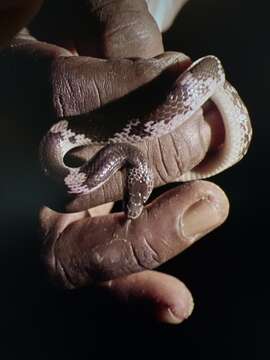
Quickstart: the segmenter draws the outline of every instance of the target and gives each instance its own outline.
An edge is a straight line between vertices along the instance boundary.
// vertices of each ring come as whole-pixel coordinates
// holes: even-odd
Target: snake
[[[221,115],[225,131],[225,140],[216,157],[208,166],[201,169],[194,169],[180,176],[180,181],[188,181],[207,178],[221,172],[239,161],[247,152],[252,136],[252,130],[248,110],[234,87],[226,80],[225,72],[220,60],[216,56],[208,55],[193,62],[173,83],[160,103],[154,108],[143,114],[129,118],[124,121],[114,121],[109,130],[99,117],[89,115],[81,120],[67,119],[62,119],[53,125],[41,140],[39,152],[43,172],[63,185],[67,193],[77,196],[89,194],[100,187],[122,168],[126,168],[126,186],[124,204],[124,209],[128,219],[135,219],[139,217],[154,187],[153,172],[144,154],[138,149],[137,144],[148,139],[158,138],[171,132],[180,126],[199,110],[209,100],[214,103]],[[89,160],[77,167],[66,165],[65,156],[71,151],[79,146],[103,145],[101,149]]]

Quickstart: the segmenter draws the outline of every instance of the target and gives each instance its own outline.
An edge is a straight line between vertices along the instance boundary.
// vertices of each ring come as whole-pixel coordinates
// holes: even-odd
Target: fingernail
[[[220,225],[224,219],[224,212],[220,211],[220,207],[208,198],[204,198],[199,200],[193,204],[187,209],[182,217],[181,221],[182,231],[184,236],[189,239],[195,240]]]

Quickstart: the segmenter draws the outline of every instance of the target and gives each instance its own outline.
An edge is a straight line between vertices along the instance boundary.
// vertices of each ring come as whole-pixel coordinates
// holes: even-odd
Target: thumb
[[[229,204],[225,194],[214,184],[202,181],[196,181],[173,189],[163,194],[145,207],[140,217],[133,221],[126,221],[124,213],[113,213],[105,216],[89,217],[86,212],[67,214],[57,213],[46,207],[40,212],[40,218],[41,232],[44,239],[43,256],[46,264],[53,278],[62,285],[70,288],[74,288],[97,282],[119,278],[130,274],[157,267],[183,251],[195,242],[222,224],[228,216]]]
[[[78,12],[78,17],[80,21],[76,26],[77,39],[76,44],[77,51],[81,55],[88,55],[108,58],[123,57],[141,57],[148,58],[160,54],[164,51],[163,47],[161,34],[156,22],[148,10],[147,4],[145,0],[127,0],[121,1],[91,0],[76,3],[75,11]]]
[[[148,58],[163,53],[163,47],[161,33],[154,19],[150,13],[147,4],[145,0],[116,0],[112,1],[102,0],[77,0],[75,1],[60,0],[56,1],[46,1],[41,11],[32,23],[30,28],[32,35],[38,39],[42,39],[47,42],[57,44],[81,56],[90,56],[102,58],[114,58],[139,57]]]

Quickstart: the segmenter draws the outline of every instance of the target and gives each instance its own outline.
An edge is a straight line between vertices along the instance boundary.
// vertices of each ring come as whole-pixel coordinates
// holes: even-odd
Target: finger
[[[76,52],[80,55],[107,58],[143,57],[147,58],[155,56],[163,52],[163,48],[161,34],[155,21],[149,12],[145,0],[116,0],[112,1],[100,0],[82,0],[72,1],[61,0],[57,2],[51,1],[46,2],[41,12],[31,25],[31,29],[37,38],[41,38],[46,41],[52,42]]]
[[[38,11],[40,8],[43,0],[7,0],[5,1],[1,1],[0,8],[0,48],[6,45],[19,30],[29,23],[29,22]]]
[[[69,117],[87,113],[119,99],[159,77],[167,70],[166,75],[161,80],[164,87],[189,66],[191,62],[189,58],[181,53],[169,52],[152,59],[143,59],[131,60],[127,59],[107,60],[100,60],[92,58],[74,56],[63,48],[41,42],[18,37],[5,51],[0,58],[2,84],[0,90],[8,88],[19,89],[12,96],[13,102],[24,102],[20,99],[32,97],[38,101],[42,110],[39,115],[37,112],[34,116],[42,116],[44,108],[48,108],[46,112],[48,117],[55,121],[55,117]],[[48,90],[47,96],[37,98],[37,94],[44,93],[44,88]],[[16,61],[16,71],[15,76],[11,64]],[[3,94],[8,102],[9,92],[3,90]],[[149,97],[155,95],[149,91]],[[27,82],[24,76],[27,72]],[[30,113],[24,116],[29,117]],[[47,111],[51,110],[50,115]]]
[[[102,57],[108,58],[123,57],[152,57],[162,53],[164,51],[160,32],[156,23],[149,12],[145,0],[127,0],[121,1],[117,0],[109,3],[105,0],[90,0],[88,3],[88,13],[82,8],[86,16],[84,16],[85,21],[81,22],[82,26],[81,31],[77,39],[77,48],[80,54],[89,54],[89,43],[88,39],[90,34],[94,34],[93,39],[94,48],[96,49],[96,54]],[[95,24],[89,28],[90,22]]]
[[[59,58],[54,61],[52,67],[52,80],[53,102],[57,117],[63,117],[74,116],[87,113],[119,99],[148,84],[167,70],[166,77],[165,76],[160,79],[164,87],[168,86],[168,82],[185,70],[190,63],[189,58],[181,53],[168,52],[149,60],[142,59],[132,60],[127,59],[107,60],[107,61],[84,57],[79,57]],[[141,99],[135,99],[143,101],[142,96],[148,96],[150,101],[154,94],[159,92],[161,85],[155,84],[156,88],[152,87],[146,94],[141,91]],[[132,96],[126,106],[134,108],[134,99]]]
[[[148,270],[142,272],[106,282],[101,286],[118,299],[118,301],[129,308],[131,308],[135,311],[137,316],[154,319],[161,322],[173,324],[179,324],[190,316],[194,307],[193,299],[191,293],[183,283],[174,277],[166,274]],[[135,310],[139,308],[139,312]]]
[[[208,182],[199,181],[189,183],[165,193],[145,208],[140,217],[134,221],[126,220],[124,213],[116,213],[101,217],[89,218],[80,218],[76,221],[72,220],[72,215],[58,215],[46,207],[41,213],[41,220],[43,232],[49,234],[46,241],[44,257],[54,278],[67,287],[78,287],[93,282],[109,280],[148,269],[152,269],[160,265],[184,250],[197,240],[223,223],[228,215],[228,201],[224,193],[215,185]],[[55,221],[47,221],[51,216]]]
[[[179,68],[178,73],[190,63],[187,57],[178,53],[167,53],[155,59],[133,61],[127,59],[107,61],[90,58],[73,56],[70,52],[62,48],[23,37],[15,39],[11,45],[0,54],[0,69],[1,81],[0,94],[4,105],[0,110],[0,115],[13,120],[15,125],[24,124],[22,131],[28,126],[36,130],[38,137],[47,130],[57,118],[64,116],[69,117],[88,113],[102,106],[126,96],[138,88],[142,87],[160,76],[175,63]],[[173,75],[169,75],[167,81],[164,74],[164,88]],[[39,118],[39,126],[32,127],[32,122],[36,122]],[[41,139],[36,138],[31,142],[35,143]],[[15,110],[19,108],[20,112]],[[20,133],[20,129],[16,130]]]

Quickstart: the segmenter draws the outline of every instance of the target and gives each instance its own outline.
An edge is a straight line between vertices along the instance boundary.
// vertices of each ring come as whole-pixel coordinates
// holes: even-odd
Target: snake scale
[[[182,124],[201,108],[210,99],[217,107],[223,119],[225,131],[225,141],[214,161],[204,170],[193,170],[181,176],[180,180],[186,181],[209,177],[216,174],[238,162],[246,153],[252,136],[252,132],[248,112],[236,90],[226,81],[223,67],[219,59],[214,56],[206,56],[196,61],[184,72],[179,76],[169,90],[163,102],[154,109],[140,117],[130,119],[124,124],[114,125],[114,129],[110,134],[103,126],[97,125],[95,119],[88,118],[81,122],[69,120],[62,120],[52,126],[42,140],[40,146],[40,157],[44,173],[64,184],[69,194],[85,195],[95,190],[104,184],[116,172],[125,166],[127,170],[127,198],[125,202],[125,210],[128,218],[135,219],[140,215],[144,205],[153,190],[153,173],[145,157],[135,145],[141,141],[168,134]],[[72,149],[82,146],[97,145],[105,145],[93,158],[79,167],[69,167],[64,160],[65,155]]]

